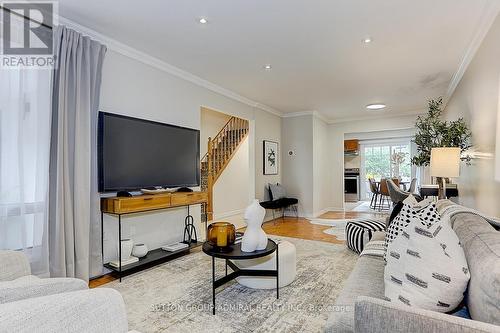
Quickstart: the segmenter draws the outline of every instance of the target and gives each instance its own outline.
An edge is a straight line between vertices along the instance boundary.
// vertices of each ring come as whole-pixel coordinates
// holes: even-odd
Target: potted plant
[[[471,140],[472,134],[462,117],[454,121],[445,121],[441,119],[443,102],[441,97],[435,100],[430,100],[428,104],[429,108],[427,115],[418,116],[415,126],[417,130],[413,141],[416,145],[417,150],[417,154],[411,158],[411,163],[419,167],[427,167],[430,163],[431,149],[435,147],[459,147],[462,154],[472,147]],[[468,155],[461,158],[469,164],[471,159]]]
[[[405,161],[407,153],[403,152],[394,152],[391,156],[391,162],[393,169],[393,176],[399,179],[400,179],[400,167]]]

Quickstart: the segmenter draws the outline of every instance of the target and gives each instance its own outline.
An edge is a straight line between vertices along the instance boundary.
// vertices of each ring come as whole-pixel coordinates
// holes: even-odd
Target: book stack
[[[139,261],[139,258],[132,256],[130,256],[130,258],[126,260],[122,260],[121,265],[123,267],[130,264],[135,263]],[[119,261],[117,260],[113,260],[115,261],[110,261],[109,264],[114,267],[117,268],[119,267]]]
[[[164,250],[169,252],[173,252],[184,249],[189,247],[189,245],[188,244],[179,242],[180,243],[174,243],[166,245],[161,247],[163,251]]]
[[[236,232],[235,235],[236,236],[235,239],[235,244],[240,243],[243,237],[244,233],[242,232]]]

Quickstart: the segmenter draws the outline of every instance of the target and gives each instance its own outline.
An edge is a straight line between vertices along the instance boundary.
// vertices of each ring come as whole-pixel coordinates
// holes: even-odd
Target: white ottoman
[[[279,286],[280,288],[288,285],[293,282],[296,276],[296,249],[294,245],[287,241],[282,241],[278,244],[279,250]],[[243,260],[232,260],[240,269],[250,269],[263,270],[276,269],[276,251],[270,255],[262,258]],[[244,286],[255,289],[276,289],[276,277],[238,277],[236,279],[238,283]]]

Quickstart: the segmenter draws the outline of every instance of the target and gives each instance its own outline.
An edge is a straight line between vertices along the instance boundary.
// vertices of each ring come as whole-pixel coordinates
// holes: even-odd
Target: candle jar
[[[221,251],[229,251],[234,243],[235,241],[235,227],[233,224],[225,222],[213,222],[208,227],[208,232],[207,237],[208,243],[216,248]]]

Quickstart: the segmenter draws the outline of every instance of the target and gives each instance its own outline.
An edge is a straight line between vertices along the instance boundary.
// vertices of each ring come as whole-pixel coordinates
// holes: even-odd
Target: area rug
[[[310,223],[327,226],[331,226],[333,227],[322,231],[324,232],[323,233],[331,235],[336,236],[337,240],[346,240],[346,238],[345,227],[348,221],[353,219],[312,219],[311,218]]]
[[[122,282],[114,281],[103,286],[115,289],[121,293],[125,301],[128,314],[129,329],[144,332],[318,332],[323,331],[327,318],[336,298],[357,260],[357,255],[344,246],[322,242],[282,237],[272,237],[276,239],[286,240],[295,244],[297,251],[297,275],[295,281],[280,290],[280,299],[276,300],[276,291],[251,289],[232,282],[218,289],[216,296],[216,316],[211,313],[212,294],[211,285],[211,258],[200,251],[124,278]],[[218,278],[224,274],[224,260],[218,260],[216,265]]]

